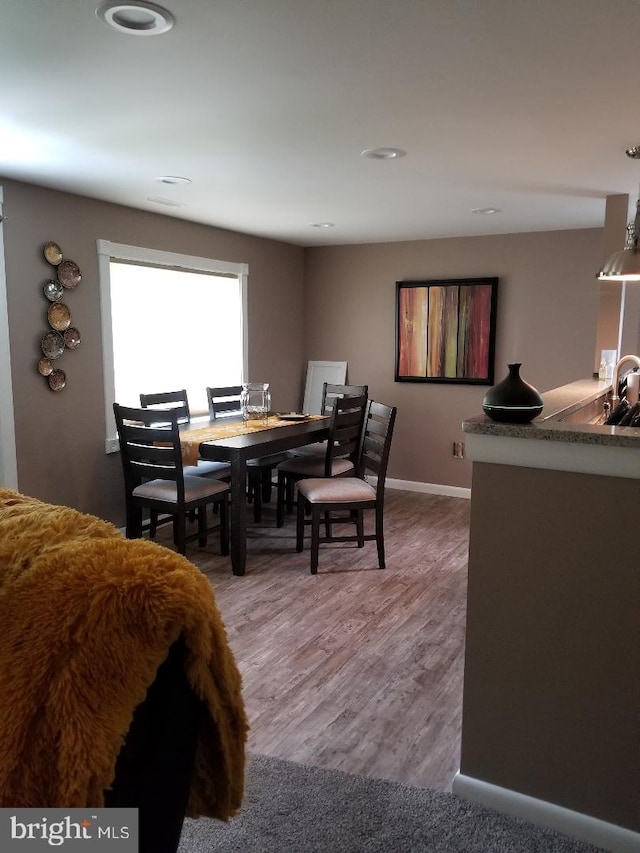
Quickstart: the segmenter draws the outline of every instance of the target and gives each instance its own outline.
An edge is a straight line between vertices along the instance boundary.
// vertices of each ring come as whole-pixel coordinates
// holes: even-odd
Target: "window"
[[[248,269],[246,265],[193,257],[98,241],[102,318],[107,436],[107,453],[117,449],[112,402],[138,407],[140,394],[175,390],[186,388],[192,415],[207,414],[206,386],[238,385],[246,374],[246,294]]]

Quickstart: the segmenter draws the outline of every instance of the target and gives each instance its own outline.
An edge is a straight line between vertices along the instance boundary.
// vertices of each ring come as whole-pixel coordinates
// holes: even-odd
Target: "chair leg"
[[[142,510],[140,507],[130,506],[126,510],[126,538],[131,539],[141,538],[142,534]]]
[[[358,510],[357,509],[355,523],[356,521],[357,543],[359,548],[363,548],[365,543],[364,538],[364,513],[362,510]]]
[[[228,556],[229,552],[229,521],[228,502],[226,494],[225,494],[219,503],[220,507],[220,548],[222,556]]]
[[[287,479],[286,488],[286,509],[289,514],[293,512],[294,500],[294,495],[295,483],[294,479],[291,477]]]
[[[204,505],[197,508],[198,536],[198,543],[200,547],[205,547],[207,543],[207,529],[206,506]]]
[[[262,472],[261,483],[261,495],[263,503],[270,503],[272,494],[272,469],[268,468]]]
[[[186,553],[186,517],[184,513],[182,513],[175,516],[174,525],[174,538],[177,549],[180,554],[185,555]]]
[[[262,489],[261,476],[260,472],[255,472],[249,476],[252,482],[253,508],[254,521],[256,524],[261,522],[262,516]]]
[[[283,527],[284,523],[285,494],[286,480],[284,473],[278,472],[277,491],[276,524],[278,528]]]
[[[149,530],[149,534],[151,539],[155,539],[156,534],[157,530],[158,512],[155,510],[150,510]]]
[[[318,569],[319,551],[319,540],[320,514],[321,514],[320,510],[314,507],[312,508],[311,531],[311,564],[310,568],[311,574],[317,574]]]
[[[304,543],[304,526],[306,502],[299,494],[298,499],[297,513],[296,534],[296,550],[298,553],[303,551]]]
[[[380,570],[385,568],[385,550],[384,543],[383,520],[383,510],[382,506],[376,505],[375,514],[375,528],[377,548],[379,566]]]

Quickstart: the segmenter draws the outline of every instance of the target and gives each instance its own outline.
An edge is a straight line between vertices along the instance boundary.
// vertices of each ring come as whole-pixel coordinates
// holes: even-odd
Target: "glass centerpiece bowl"
[[[258,420],[266,423],[267,422],[271,404],[271,396],[269,388],[269,383],[254,382],[250,383],[243,383],[240,401],[243,420],[247,421]]]

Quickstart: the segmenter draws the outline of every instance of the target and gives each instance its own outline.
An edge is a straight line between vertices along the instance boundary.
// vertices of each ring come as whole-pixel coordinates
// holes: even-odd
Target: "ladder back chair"
[[[323,478],[345,477],[355,473],[367,401],[367,396],[363,396],[336,397],[332,408],[329,435],[323,455],[318,454],[293,458],[285,461],[278,465],[278,482],[276,524],[278,528],[284,525],[285,506],[288,512],[293,511],[295,484],[300,480],[312,477]]]
[[[206,389],[209,412],[211,419],[216,419],[224,417],[240,417],[242,413],[240,399],[241,401],[242,385],[237,386],[215,387],[207,387]]]
[[[187,542],[197,539],[201,547],[206,546],[208,534],[215,529],[219,529],[221,554],[228,555],[229,549],[228,506],[229,484],[218,480],[186,474],[182,462],[179,429],[179,414],[171,410],[163,411],[163,422],[158,424],[157,411],[149,408],[131,408],[114,403],[113,407],[119,439],[124,478],[127,538],[141,538],[144,527],[142,520],[143,510],[148,510],[154,517],[148,528],[153,539],[158,515],[169,516],[173,521],[174,541],[178,551],[184,555]],[[219,506],[219,524],[207,528],[207,505]],[[197,532],[187,535],[187,515],[195,513]]]
[[[356,542],[359,548],[364,547],[365,541],[375,540],[377,544],[378,565],[381,569],[385,567],[385,555],[383,521],[385,483],[389,456],[397,409],[369,400],[363,429],[356,475],[332,479],[304,479],[297,482],[298,496],[296,534],[296,550],[301,553],[304,543],[305,516],[311,514],[311,573],[316,575],[318,568],[320,542]],[[353,535],[333,536],[333,524],[355,523],[357,532]],[[374,534],[364,534],[364,510],[375,510]],[[370,473],[377,477],[376,486],[372,485],[364,478]],[[320,523],[323,518],[326,530],[324,537],[320,537]]]
[[[186,389],[176,391],[140,394],[140,403],[142,408],[150,408],[160,411],[172,411],[176,413],[178,424],[189,424],[191,419],[189,403]],[[185,466],[185,473],[191,476],[205,476],[217,479],[228,479],[230,475],[230,463],[198,459],[196,466]]]
[[[177,391],[140,394],[140,405],[144,408],[166,409],[170,408],[175,411],[178,417],[178,423],[189,423],[190,419],[190,411],[186,389],[182,389]]]
[[[321,401],[321,415],[330,415],[335,399],[339,397],[351,397],[368,396],[368,385],[355,385],[335,384],[324,382]],[[295,449],[292,453],[294,456],[305,457],[312,455],[324,455],[326,452],[326,441],[324,442],[318,442]]]
[[[262,504],[271,502],[272,490],[272,473],[279,463],[288,458],[289,454],[285,453],[277,453],[247,461],[247,493],[249,501],[253,502],[254,523],[259,523],[262,518]],[[207,387],[206,389],[210,418],[214,420],[227,417],[242,417],[241,400],[242,386],[228,386],[226,387]]]
[[[351,397],[368,396],[368,385],[356,385],[334,384],[325,382],[323,385],[321,408],[321,414],[330,414],[333,405],[336,398],[341,397]]]

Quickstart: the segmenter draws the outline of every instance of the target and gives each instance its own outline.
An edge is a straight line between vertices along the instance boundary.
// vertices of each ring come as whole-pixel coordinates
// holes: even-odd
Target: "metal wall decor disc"
[[[52,373],[54,369],[53,362],[48,358],[44,357],[39,360],[38,365],[38,369],[39,373],[43,376],[48,376]]]
[[[57,302],[62,299],[64,293],[64,289],[59,281],[50,279],[43,286],[44,296],[51,302]]]
[[[65,387],[66,383],[66,376],[64,372],[60,369],[54,369],[48,378],[49,387],[54,391],[60,391]]]
[[[60,264],[63,258],[62,251],[57,243],[50,241],[44,245],[44,255],[46,260],[51,264],[56,266]]]

